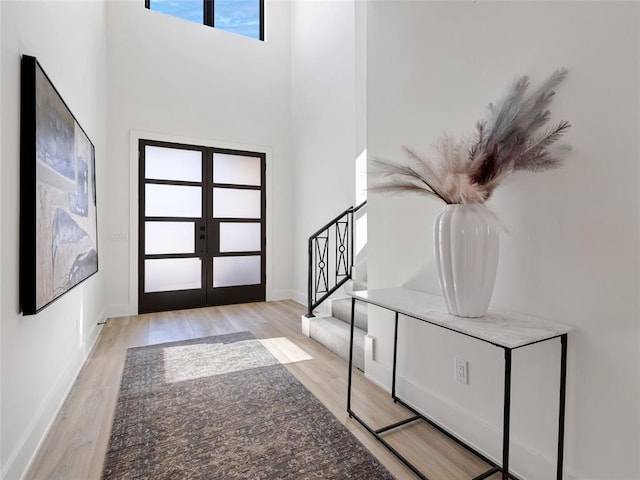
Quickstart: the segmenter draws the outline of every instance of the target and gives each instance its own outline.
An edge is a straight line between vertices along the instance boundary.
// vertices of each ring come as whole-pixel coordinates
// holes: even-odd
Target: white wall
[[[368,6],[368,155],[401,159],[403,144],[425,152],[443,131],[457,135],[471,133],[475,121],[485,115],[486,104],[497,99],[515,76],[529,74],[535,84],[561,65],[569,68],[569,77],[559,88],[552,109],[554,118],[570,120],[573,126],[566,139],[574,148],[565,165],[557,171],[516,176],[498,190],[489,204],[508,230],[503,236],[493,305],[575,325],[576,329],[569,337],[565,479],[640,479],[640,437],[639,178],[639,4],[632,2],[424,2],[374,1]],[[482,346],[423,325],[407,324],[401,337],[401,391],[491,455],[500,458],[503,353],[497,348]],[[369,196],[369,287],[403,286],[439,294],[432,252],[432,223],[444,206],[429,198]],[[529,480],[554,478],[559,345],[555,343],[514,352],[513,421],[513,469]],[[376,357],[366,368],[378,381],[388,381],[391,330],[384,313],[374,312],[370,321],[370,334],[375,337]],[[453,356],[469,360],[470,386],[457,385],[453,379]]]
[[[107,278],[107,292],[111,315],[136,312],[137,305],[137,157],[130,147],[131,132],[149,132],[149,136],[198,144],[245,148],[267,152],[267,299],[290,298],[291,256],[292,168],[289,150],[291,70],[290,59],[290,2],[268,1],[266,5],[266,41],[262,42],[145,9],[142,1],[108,2],[108,83],[109,207],[108,218],[109,238],[107,246],[110,262]]]
[[[2,50],[2,12],[3,10],[0,5],[0,112],[4,112],[3,106],[4,102],[2,98],[3,96],[2,89],[3,81],[3,77],[2,73],[3,69],[3,60],[4,54]],[[3,170],[1,167],[2,161],[3,129],[2,131],[3,115],[0,113],[0,199],[4,199],[2,195],[3,190],[2,186]],[[4,458],[1,437],[0,439],[0,471],[2,471],[3,459]],[[1,392],[2,382],[2,377],[1,364],[0,367],[0,413],[2,412],[2,404],[3,404]],[[2,235],[0,235],[0,259],[4,258]],[[2,331],[0,326],[0,359],[2,359]],[[0,292],[3,291],[3,276],[0,274]],[[0,312],[2,312],[2,296],[0,293]],[[3,431],[2,426],[2,416],[0,415],[0,432]],[[3,218],[1,207],[0,208],[0,219]]]
[[[306,304],[308,264],[307,251],[307,238],[323,225],[355,202],[355,161],[364,147],[364,101],[360,96],[364,90],[363,65],[356,63],[358,55],[365,47],[364,42],[357,43],[356,26],[361,25],[363,10],[356,8],[356,2],[339,0],[297,0],[293,2],[292,39],[292,156],[294,160],[294,214],[293,249],[295,261],[293,280],[295,299]]]
[[[4,55],[2,49],[2,12],[3,10],[0,5],[0,112],[4,112],[3,106],[4,102],[2,98],[3,96],[2,89],[3,81],[3,77],[2,73],[3,69],[3,59]],[[2,128],[3,120],[3,115],[0,113],[0,199],[3,198],[2,194],[3,190],[2,186],[3,170],[1,167],[2,159],[3,132]],[[0,471],[2,471],[3,459],[4,459],[3,452],[2,442],[0,437]],[[3,404],[1,392],[2,382],[2,377],[1,364],[0,367],[0,413],[2,412],[2,404]],[[2,235],[0,235],[0,259],[4,257]],[[2,359],[2,331],[0,326],[0,359]],[[2,275],[0,275],[0,292],[3,291],[4,280]],[[0,312],[2,312],[2,296],[0,293]],[[2,426],[2,416],[0,415],[0,432],[3,431]],[[3,219],[1,207],[0,208],[0,218],[1,216]]]
[[[106,53],[106,16],[103,2],[79,2],[1,1],[0,5],[1,19],[1,164],[0,171],[2,242],[0,277],[1,389],[1,461],[3,478],[16,479],[21,477],[73,382],[99,331],[97,323],[103,316],[103,281],[107,258],[102,247],[99,253],[99,272],[52,304],[38,315],[23,317],[19,312],[18,267],[19,249],[18,236],[19,214],[19,129],[20,55],[25,54],[36,56],[67,104],[94,144],[96,153],[99,246],[104,245],[106,201]]]

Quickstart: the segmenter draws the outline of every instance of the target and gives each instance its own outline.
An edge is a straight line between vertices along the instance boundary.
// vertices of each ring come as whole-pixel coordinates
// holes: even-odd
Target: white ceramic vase
[[[460,204],[446,205],[444,211],[436,218],[434,226],[434,245],[436,265],[442,292],[448,309],[451,314],[462,317],[480,317],[486,314],[491,298],[494,286],[498,262],[499,246],[499,235],[497,222],[485,206],[481,204],[464,205]]]

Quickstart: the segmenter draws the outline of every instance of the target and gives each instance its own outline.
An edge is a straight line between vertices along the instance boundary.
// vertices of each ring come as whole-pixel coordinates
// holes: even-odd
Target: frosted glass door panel
[[[201,187],[191,186],[163,185],[157,184],[145,184],[145,215],[148,217],[201,217],[202,211]]]
[[[145,222],[145,254],[149,255],[160,254],[177,254],[195,253],[195,222]]]
[[[244,156],[215,153],[213,157],[213,179],[214,183],[219,183],[243,185],[261,186],[261,158],[257,157]]]
[[[195,150],[187,150],[154,146],[145,146],[145,179],[155,179],[202,182],[202,152]]]
[[[260,223],[240,223],[220,222],[220,252],[240,252],[261,251],[261,227]]]
[[[145,260],[145,293],[197,289],[202,287],[201,259],[197,258],[179,258],[177,259],[149,259]]]
[[[139,241],[138,256],[138,310],[143,313],[236,303],[263,301],[266,297],[265,267],[266,263],[265,155],[258,152],[233,150],[201,145],[192,145],[141,139],[138,144],[140,153],[140,174],[137,179],[140,204],[138,211]],[[223,0],[238,3],[246,0]]]
[[[213,260],[213,287],[224,287],[261,284],[261,256],[240,256],[238,257],[215,257]]]
[[[213,188],[213,218],[246,218],[259,219],[261,216],[261,192],[258,190],[234,189],[226,188]]]

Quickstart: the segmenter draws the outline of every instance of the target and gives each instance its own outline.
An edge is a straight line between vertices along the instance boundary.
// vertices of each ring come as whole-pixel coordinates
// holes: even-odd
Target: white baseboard
[[[138,314],[136,305],[130,304],[110,304],[105,309],[106,314],[104,318],[112,318],[132,316]],[[267,292],[266,301],[272,301],[287,300],[292,299],[306,306],[306,295],[303,302],[296,298],[297,295],[293,290],[284,290],[274,290]]]
[[[114,318],[132,316],[138,314],[136,305],[130,304],[113,304],[107,306],[105,310],[106,313],[105,318]],[[274,290],[267,292],[266,301],[273,301],[286,300],[293,299],[298,301],[294,296],[294,292],[291,290]],[[306,296],[305,301],[306,303]]]
[[[88,338],[89,342],[82,348],[78,348],[54,386],[46,397],[11,454],[2,473],[2,479],[21,479],[26,475],[49,431],[60,411],[77,377],[89,356],[95,347],[101,327],[98,323],[103,321],[107,318],[104,309],[100,314]]]
[[[266,297],[267,301],[273,301],[286,300],[293,299],[293,294],[292,290],[274,290],[268,291]]]
[[[306,307],[307,305],[307,294],[293,290],[291,292],[291,296],[290,298],[300,304]]]
[[[396,380],[396,389],[402,399],[435,422],[460,438],[474,448],[499,464],[501,464],[502,426],[491,425],[473,413],[462,408],[449,399],[445,398],[430,390],[398,376]],[[556,477],[556,460],[526,445],[512,436],[510,446],[510,463],[512,472],[523,480],[544,480]],[[391,368],[375,360],[375,339],[367,334],[365,338],[365,377],[390,393],[391,376]],[[576,480],[580,478],[575,472],[568,472],[565,466],[564,475],[565,480]],[[463,435],[457,432],[473,432]]]

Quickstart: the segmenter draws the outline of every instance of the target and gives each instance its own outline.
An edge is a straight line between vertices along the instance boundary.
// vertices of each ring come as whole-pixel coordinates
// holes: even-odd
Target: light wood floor
[[[94,350],[82,370],[27,475],[27,479],[91,480],[100,478],[127,348],[247,330],[260,339],[270,339],[263,342],[311,392],[383,463],[396,478],[411,480],[417,478],[355,421],[346,415],[347,363],[314,341],[301,334],[300,317],[305,311],[294,301],[278,301],[159,313],[111,319],[103,327]],[[432,480],[468,480],[488,469],[486,464],[421,422],[389,434],[386,438],[421,469]],[[354,395],[351,408],[374,426],[381,426],[408,417],[407,412],[390,400],[388,394],[356,373],[354,377]],[[490,478],[498,480],[498,473]]]

